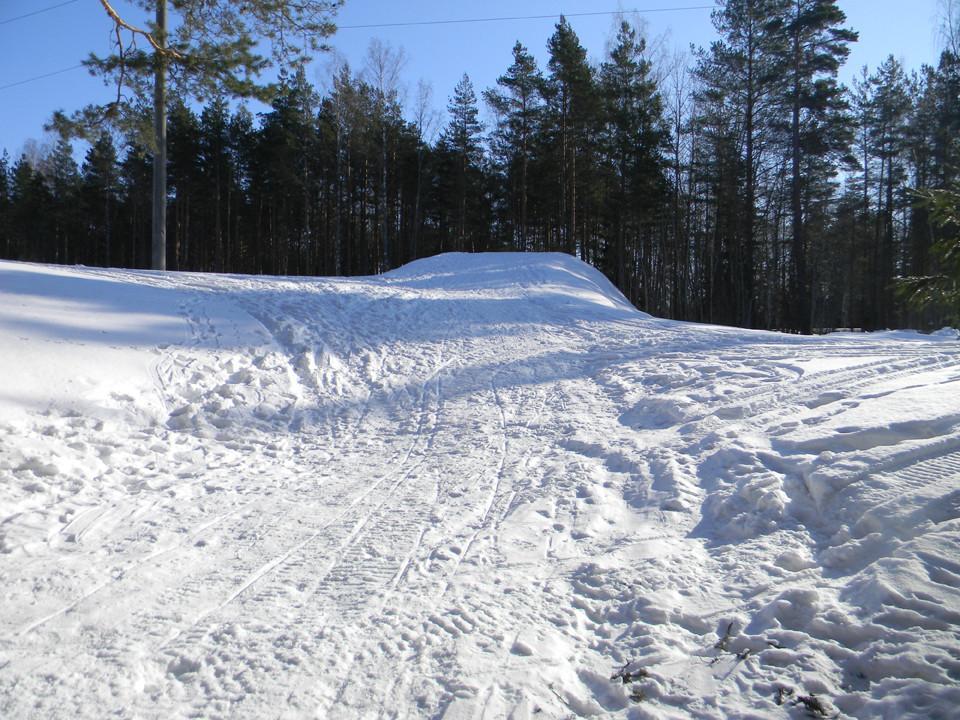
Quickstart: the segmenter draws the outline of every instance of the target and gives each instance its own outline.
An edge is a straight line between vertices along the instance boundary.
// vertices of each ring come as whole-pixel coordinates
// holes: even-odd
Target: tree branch
[[[180,60],[184,59],[184,56],[171,48],[161,45],[159,41],[149,32],[131,25],[122,19],[117,12],[110,4],[107,0],[100,0],[101,4],[111,19],[115,22],[118,39],[121,29],[129,31],[133,35],[141,35],[146,39],[158,54]]]

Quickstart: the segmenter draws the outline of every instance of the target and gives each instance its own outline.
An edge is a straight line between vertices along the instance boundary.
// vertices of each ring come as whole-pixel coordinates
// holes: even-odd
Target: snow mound
[[[593,267],[566,254],[505,252],[501,253],[448,253],[415,261],[383,275],[382,279],[391,284],[465,297],[495,293],[498,301],[509,309],[511,299],[534,303],[539,310],[588,315],[613,310],[627,315],[649,317],[635,309],[603,274]]]
[[[255,718],[275,715],[332,717],[800,717],[810,710],[855,717],[952,718],[960,699],[960,352],[955,333],[838,333],[817,339],[663,321],[635,311],[602,274],[568,255],[443,254],[370,278],[273,278],[50,267],[0,261],[0,715],[13,717],[189,716]]]

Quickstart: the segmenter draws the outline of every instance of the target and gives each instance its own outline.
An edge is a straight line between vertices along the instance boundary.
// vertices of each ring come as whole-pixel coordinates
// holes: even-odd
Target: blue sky
[[[65,0],[0,0],[0,113],[0,148],[18,156],[28,139],[43,139],[42,126],[54,109],[74,110],[89,102],[108,101],[112,90],[80,68],[12,87],[3,86],[75,66],[91,51],[109,52],[111,25],[97,0],[75,0],[52,10],[10,22],[11,18],[59,4]],[[362,68],[369,42],[374,38],[404,50],[406,61],[403,77],[413,99],[417,82],[421,77],[433,86],[435,108],[442,110],[461,75],[467,71],[479,91],[492,85],[510,63],[512,46],[518,38],[545,64],[545,45],[556,19],[538,19],[388,28],[341,29],[330,41],[336,52],[356,68]],[[483,2],[442,0],[348,0],[336,20],[342,26],[431,20],[584,13],[636,8],[640,10],[712,5],[711,0],[550,0],[487,0]],[[864,64],[873,68],[891,53],[909,68],[936,62],[939,52],[936,29],[938,0],[839,0],[848,17],[848,25],[861,33],[841,78],[847,80]],[[649,37],[664,36],[669,45],[685,50],[691,43],[706,46],[715,36],[707,9],[644,13]],[[615,22],[610,14],[571,18],[571,22],[594,61],[601,58]],[[310,68],[311,81],[323,88],[329,70],[330,58],[322,58]],[[133,13],[130,2],[115,0],[117,11]]]

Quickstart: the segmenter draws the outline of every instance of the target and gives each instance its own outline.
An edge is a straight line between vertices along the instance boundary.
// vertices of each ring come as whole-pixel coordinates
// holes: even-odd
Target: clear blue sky
[[[10,22],[11,18],[66,2],[62,0],[0,0],[0,89],[0,148],[17,157],[28,139],[43,139],[42,127],[54,109],[74,110],[89,102],[107,101],[112,91],[80,68],[13,87],[3,86],[77,65],[90,51],[109,52],[111,24],[97,0],[75,0],[43,13]],[[545,64],[545,44],[556,20],[546,19],[368,29],[342,29],[330,40],[335,50],[355,68],[361,69],[369,42],[376,36],[389,45],[403,48],[407,59],[403,77],[413,98],[417,81],[422,78],[433,84],[435,108],[442,110],[462,73],[468,72],[478,91],[491,86],[510,63],[513,43],[519,39]],[[841,78],[848,80],[862,64],[875,68],[889,53],[902,60],[908,69],[935,62],[939,54],[937,39],[937,0],[838,0],[848,19],[847,25],[861,33]],[[711,0],[518,0],[451,1],[447,0],[348,0],[336,20],[342,26],[384,23],[565,13],[573,14],[623,9],[678,8],[712,4]],[[705,46],[715,37],[708,9],[643,13],[650,37],[666,35],[670,45],[684,49],[692,43]],[[613,18],[607,14],[589,17],[571,17],[571,22],[593,60],[600,60],[613,26]],[[311,81],[323,88],[330,60],[321,59],[310,68]],[[113,3],[120,12],[132,12],[130,3],[120,0]]]

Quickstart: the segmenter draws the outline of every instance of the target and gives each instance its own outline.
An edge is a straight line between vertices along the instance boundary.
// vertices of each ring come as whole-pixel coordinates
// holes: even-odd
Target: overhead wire
[[[31,17],[69,5],[77,2],[80,0],[67,0],[61,3],[42,8],[23,14],[2,20],[0,20],[0,26],[12,23],[16,21]]]
[[[0,26],[8,25],[14,22],[28,18],[79,2],[79,0],[67,0],[62,2],[19,15],[0,20]],[[82,63],[75,65],[4,85],[0,85],[0,91],[8,89],[64,73],[83,67]]]
[[[453,19],[372,24],[338,25],[336,30],[368,29],[417,26],[481,23],[524,20],[547,19],[562,17],[581,17],[626,14],[643,14],[647,13],[712,9],[714,5],[697,5],[693,6],[652,8],[644,9],[629,9],[610,11],[598,11],[574,13],[558,13],[538,15]],[[1,91],[75,70],[85,66],[78,64],[72,66],[15,82],[0,86]],[[77,2],[79,0],[69,0],[65,2],[1,21],[1,25],[42,13]]]
[[[84,67],[84,64],[76,64],[76,65],[47,73],[37,76],[12,83],[0,86],[0,91],[18,86],[64,73]]]
[[[368,29],[417,26],[479,23],[523,20],[548,19],[562,17],[579,17],[626,14],[641,14],[661,12],[713,9],[715,5],[699,5],[695,6],[669,7],[642,9],[628,9],[609,11],[597,11],[574,13],[557,13],[536,15],[454,19],[367,24],[347,25],[337,25],[337,30]]]

